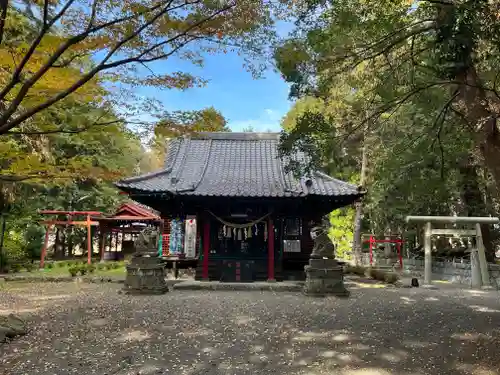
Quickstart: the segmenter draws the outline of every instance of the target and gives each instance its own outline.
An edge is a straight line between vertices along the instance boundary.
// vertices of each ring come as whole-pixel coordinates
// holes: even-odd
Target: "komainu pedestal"
[[[159,233],[151,229],[147,229],[142,232],[134,243],[135,253],[130,263],[127,267],[127,273],[125,283],[125,292],[132,294],[162,294],[168,292],[168,286],[165,279],[165,265],[162,260],[158,258],[157,251],[158,239]]]
[[[305,266],[306,279],[304,287],[304,294],[314,296],[325,296],[332,295],[342,297],[346,297],[350,294],[344,285],[343,268],[338,263],[335,258],[334,247],[327,234],[327,228],[324,223],[324,227],[318,226],[312,229],[311,236],[314,241],[314,247],[309,261],[309,265]]]

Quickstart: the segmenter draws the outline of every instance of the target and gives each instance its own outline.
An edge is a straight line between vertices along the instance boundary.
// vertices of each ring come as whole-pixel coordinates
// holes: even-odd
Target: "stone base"
[[[126,294],[133,295],[161,295],[166,293],[170,291],[169,290],[168,285],[167,287],[161,288],[148,289],[144,288],[139,289],[131,288],[126,287],[125,292]]]
[[[9,316],[0,316],[0,343],[4,343],[7,339],[11,339],[17,336],[21,336],[27,333],[26,323],[22,319],[12,314],[7,315]]]
[[[436,285],[432,284],[424,284],[420,287],[427,289],[438,289],[438,287]]]
[[[151,256],[135,256],[127,267],[127,273],[125,283],[125,292],[129,294],[163,294],[169,291],[168,285],[165,279],[165,265],[159,258]]]
[[[497,290],[491,285],[484,285],[480,288],[483,290],[489,291],[493,290]]]
[[[309,265],[305,267],[306,279],[303,290],[304,294],[311,296],[326,296],[331,295],[341,297],[348,297],[350,293],[345,287],[343,277],[343,271],[341,266],[337,263],[335,259],[310,259]]]

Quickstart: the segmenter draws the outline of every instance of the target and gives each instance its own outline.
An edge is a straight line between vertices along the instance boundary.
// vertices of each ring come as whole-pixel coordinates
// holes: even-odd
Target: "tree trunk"
[[[500,132],[497,123],[497,118],[500,114],[493,111],[493,107],[490,102],[494,99],[495,105],[499,105],[498,100],[488,97],[477,74],[476,70],[472,67],[467,71],[456,77],[460,83],[457,108],[464,116],[468,123],[473,129],[476,143],[484,160],[485,165],[488,169],[494,180],[498,192],[500,185]]]
[[[477,164],[473,155],[469,155],[467,161],[462,164],[459,169],[462,182],[462,197],[464,201],[468,216],[488,216],[489,212],[489,208],[488,208],[481,190],[481,185],[479,180],[478,169],[480,166]],[[493,242],[493,238],[490,225],[484,223],[481,228],[486,255],[488,261],[494,261],[495,255],[495,251]]]
[[[64,247],[63,243],[64,243],[63,231],[61,227],[57,226],[56,229],[56,235],[54,247],[54,257],[57,259],[61,257],[64,253]]]
[[[355,203],[356,210],[354,223],[353,240],[353,251],[354,261],[356,265],[360,265],[362,262],[362,230],[363,208],[363,204],[362,199]],[[367,167],[368,161],[366,142],[366,136],[363,140],[362,153],[362,159],[360,177],[360,185],[363,189],[366,182]]]

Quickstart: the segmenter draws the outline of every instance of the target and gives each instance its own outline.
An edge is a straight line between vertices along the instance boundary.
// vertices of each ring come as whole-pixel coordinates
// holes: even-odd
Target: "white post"
[[[470,258],[471,270],[471,287],[474,289],[480,289],[482,284],[480,265],[478,254],[478,250],[475,248],[471,250]]]
[[[432,288],[432,245],[431,241],[432,229],[431,222],[427,222],[425,226],[424,241],[425,260],[424,261],[424,282],[423,287]]]
[[[482,289],[491,289],[492,287],[490,283],[490,280],[488,268],[488,264],[486,258],[484,245],[482,235],[481,227],[479,223],[476,223],[476,241],[478,252],[479,262],[481,275],[482,285]]]

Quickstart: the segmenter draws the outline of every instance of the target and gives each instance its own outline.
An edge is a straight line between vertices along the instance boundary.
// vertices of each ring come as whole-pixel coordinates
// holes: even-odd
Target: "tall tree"
[[[338,80],[340,74],[351,74],[356,66],[365,63],[378,79],[371,95],[367,97],[370,113],[359,122],[377,119],[383,113],[391,113],[406,104],[416,100],[427,92],[439,92],[443,99],[434,119],[424,130],[435,135],[436,143],[441,143],[439,137],[449,131],[447,119],[452,113],[463,120],[452,122],[472,138],[496,184],[497,190],[500,185],[500,133],[497,121],[500,101],[497,89],[498,72],[500,67],[499,52],[500,24],[498,20],[498,1],[457,0],[445,1],[424,0],[418,1],[380,1],[372,4],[362,0],[330,0],[326,1],[306,0],[298,3],[300,33],[284,45],[279,54],[288,58],[281,58],[281,70],[293,84],[292,93],[299,96],[308,92],[321,96],[327,95],[332,83]]]
[[[0,56],[3,62],[0,72],[0,135],[13,131],[21,124],[57,103],[65,103],[71,96],[92,98],[95,103],[107,110],[110,104],[119,105],[128,109],[129,115],[138,109],[130,107],[132,101],[130,95],[124,97],[122,92],[109,98],[113,90],[104,91],[99,83],[105,81],[117,83],[114,87],[134,87],[142,85],[164,88],[177,88],[184,89],[204,83],[203,79],[184,72],[155,73],[149,63],[175,56],[199,65],[203,63],[203,53],[225,52],[229,49],[245,48],[249,56],[262,57],[264,48],[273,36],[273,18],[278,17],[283,8],[281,3],[258,0],[225,1],[213,0],[132,0],[120,2],[109,0],[41,0],[43,1],[8,2],[8,6],[0,10]],[[144,102],[149,113],[156,111],[161,118],[161,112],[151,97]],[[65,130],[64,124],[58,127],[49,126],[50,131]],[[25,25],[30,29],[28,33],[18,33]]]

